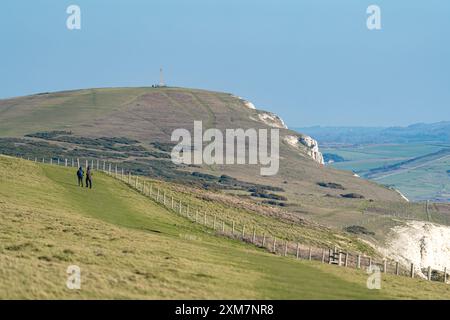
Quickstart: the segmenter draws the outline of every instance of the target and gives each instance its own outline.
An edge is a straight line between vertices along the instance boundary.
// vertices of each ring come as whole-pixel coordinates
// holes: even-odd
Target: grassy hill
[[[46,165],[0,156],[0,255],[0,298],[100,298],[225,299],[267,299],[336,298],[359,299],[404,298],[450,298],[448,285],[392,276],[383,276],[382,291],[372,291],[365,288],[367,275],[363,272],[310,262],[275,256],[246,244],[212,235],[200,226],[170,212],[151,200],[134,191],[121,182],[101,173],[95,173],[94,190],[77,187],[73,169]],[[75,264],[82,269],[82,290],[73,292],[65,288],[67,266]]]
[[[176,166],[169,160],[171,147],[170,137],[173,130],[179,128],[192,129],[194,120],[203,120],[204,129],[215,127],[222,130],[228,128],[270,128],[258,117],[265,112],[246,107],[244,101],[230,94],[200,90],[177,88],[105,88],[50,93],[0,100],[0,153],[33,158],[37,157],[82,158],[107,160],[135,173],[174,182],[192,185],[202,188],[218,190],[270,206],[281,206],[286,211],[299,217],[336,229],[357,224],[362,220],[367,207],[374,208],[373,212],[391,215],[390,207],[401,207],[403,211],[413,212],[420,216],[422,208],[406,204],[397,193],[375,183],[354,177],[352,173],[323,167],[308,156],[306,148],[295,148],[283,141],[280,146],[280,173],[272,177],[264,177],[259,174],[260,166],[250,165]],[[260,189],[269,186],[281,201],[268,201],[254,195],[253,189]],[[385,223],[372,226],[377,235],[383,236]],[[281,137],[302,134],[286,129],[281,129]],[[223,184],[222,174],[236,179],[229,184]],[[357,199],[344,198],[342,194],[356,194],[364,197]],[[213,175],[207,179],[192,174],[197,172]],[[322,186],[331,184],[343,187],[337,189]]]

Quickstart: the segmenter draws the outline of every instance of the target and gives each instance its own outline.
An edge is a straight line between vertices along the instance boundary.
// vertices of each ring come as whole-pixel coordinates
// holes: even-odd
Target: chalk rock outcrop
[[[417,272],[421,274],[423,269],[430,267],[436,270],[442,271],[450,265],[450,227],[432,223],[420,221],[412,221],[404,225],[395,227],[391,231],[388,236],[387,246],[382,252],[388,256],[401,262],[404,266],[409,267],[413,262]]]
[[[289,129],[288,128],[282,118],[275,114],[270,112],[264,111],[259,111],[258,109],[258,118],[256,119],[252,117],[250,118],[256,121],[260,121],[274,128],[287,129]],[[257,110],[255,106],[252,102],[246,100],[240,97],[236,97],[241,100],[245,107],[253,110]]]
[[[304,135],[300,136],[290,135],[288,135],[284,137],[284,141],[290,145],[296,148],[306,149],[306,153],[314,160],[320,164],[324,164],[324,159],[322,153],[320,152],[318,142],[309,136]]]
[[[232,95],[232,97],[239,99],[244,105],[246,107],[253,110],[257,110],[256,109],[255,105],[251,102],[247,100],[246,100],[243,98],[238,96]]]
[[[256,109],[255,105],[251,102],[247,101],[244,101],[244,104],[247,108],[255,110]]]
[[[292,135],[288,135],[283,138],[288,144],[304,152],[314,160],[320,164],[324,164],[324,159],[322,154],[319,150],[318,142],[312,138],[308,136],[304,135],[296,136]],[[253,110],[257,110],[257,119],[252,116],[250,118],[256,121],[262,122],[271,127],[275,128],[284,129],[289,129],[281,117],[274,113],[265,111],[261,111],[256,109],[254,104],[240,97],[236,97],[243,102],[244,106],[248,108]]]
[[[274,128],[287,129],[289,129],[288,128],[282,118],[277,115],[273,113],[267,112],[263,112],[258,114],[259,119],[266,124]]]

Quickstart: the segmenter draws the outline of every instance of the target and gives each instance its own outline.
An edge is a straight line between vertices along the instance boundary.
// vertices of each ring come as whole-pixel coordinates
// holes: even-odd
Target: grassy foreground
[[[449,286],[443,284],[383,275],[382,289],[373,291],[366,288],[367,275],[361,271],[343,269],[318,263],[278,257],[238,242],[210,235],[200,227],[170,212],[111,177],[98,173],[94,177],[94,190],[77,187],[74,170],[39,164],[0,156],[0,298],[80,299],[104,298],[175,299],[329,299],[450,298]],[[79,265],[82,271],[82,289],[77,291],[66,289],[66,270],[69,265]]]

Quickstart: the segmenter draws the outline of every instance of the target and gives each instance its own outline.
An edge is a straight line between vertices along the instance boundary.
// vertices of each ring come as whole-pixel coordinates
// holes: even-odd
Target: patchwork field
[[[400,191],[411,200],[418,201],[430,200],[435,201],[446,202],[450,201],[450,176],[448,171],[450,167],[450,145],[442,143],[413,143],[411,144],[381,145],[373,145],[323,149],[323,152],[336,154],[344,158],[346,161],[333,163],[329,166],[339,169],[352,171],[363,177],[367,177],[374,180],[379,183],[394,187]]]

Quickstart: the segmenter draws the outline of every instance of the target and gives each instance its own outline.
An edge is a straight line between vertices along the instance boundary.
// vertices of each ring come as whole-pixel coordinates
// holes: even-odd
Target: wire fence
[[[447,267],[443,271],[435,270],[430,267],[423,269],[412,263],[407,267],[392,259],[386,258],[379,260],[363,254],[345,251],[336,246],[332,248],[316,247],[286,240],[281,237],[276,237],[254,224],[248,225],[205,212],[186,203],[173,192],[154,185],[140,176],[134,175],[113,163],[96,159],[82,160],[75,158],[67,159],[52,158],[48,159],[36,157],[28,160],[53,165],[78,168],[83,165],[97,171],[102,172],[126,184],[143,195],[152,199],[163,206],[168,210],[193,222],[202,226],[215,234],[251,244],[279,256],[290,257],[296,259],[320,261],[325,264],[330,264],[347,268],[364,269],[377,267],[383,273],[401,276],[426,278],[427,280],[448,283],[448,276]]]

